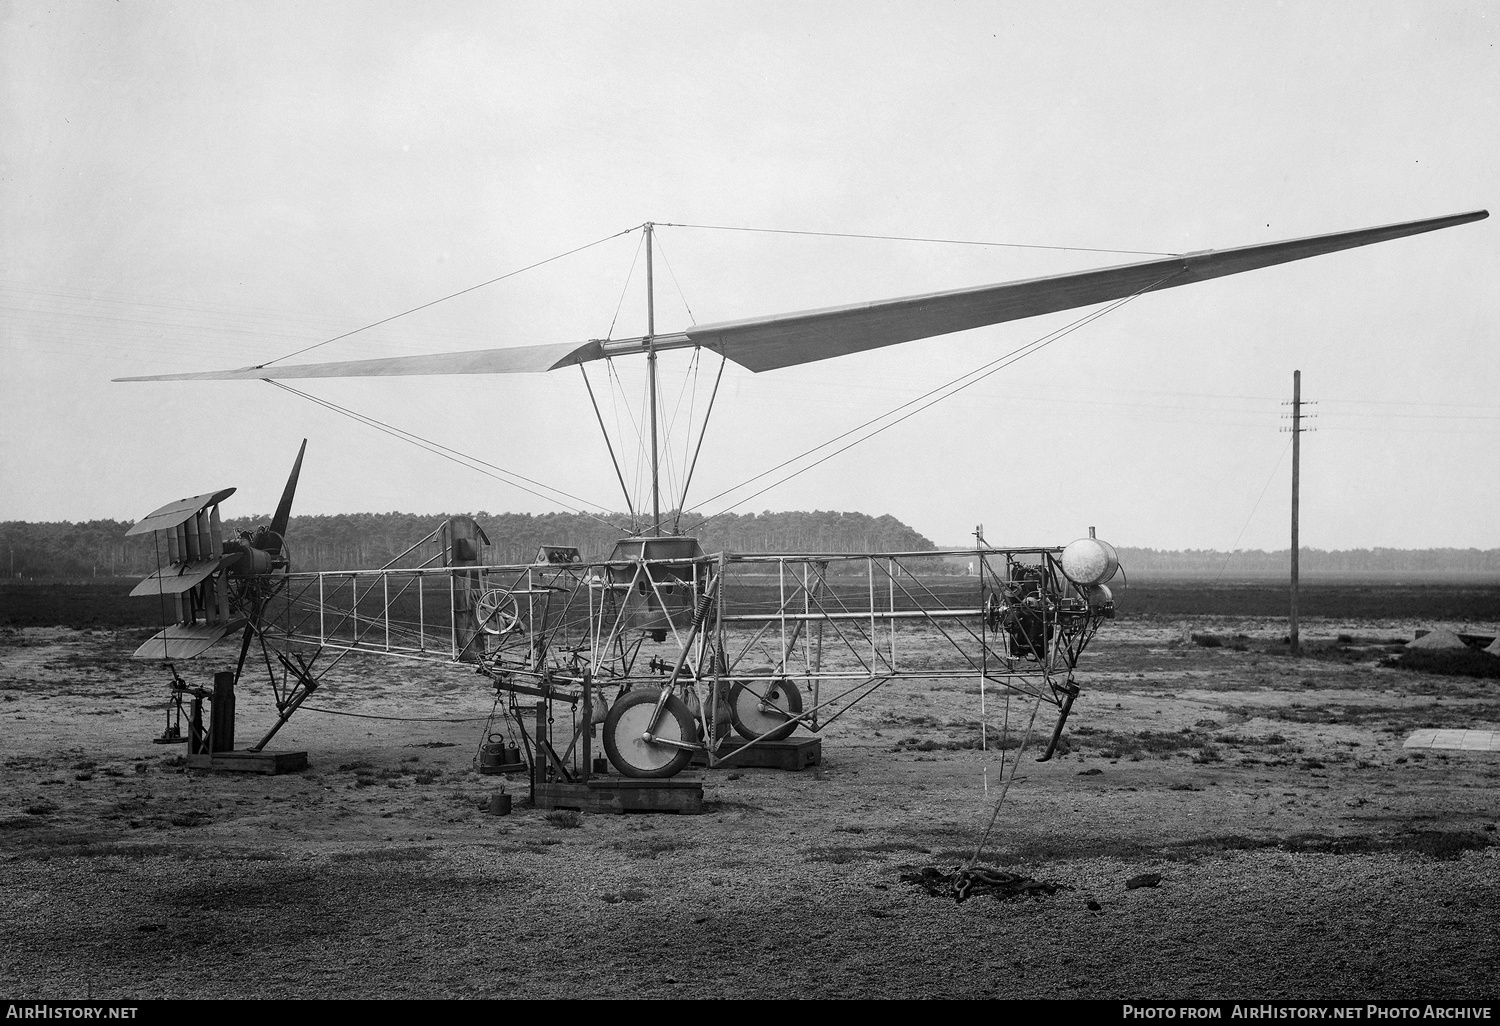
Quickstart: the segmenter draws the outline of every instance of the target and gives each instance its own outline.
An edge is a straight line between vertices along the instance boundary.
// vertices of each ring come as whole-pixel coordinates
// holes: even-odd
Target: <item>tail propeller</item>
[[[282,495],[271,525],[270,530],[275,537],[275,547],[271,551],[279,553],[287,528],[307,441],[305,438],[302,443]]]
[[[239,577],[254,577],[285,569],[289,562],[289,555],[286,551],[285,536],[307,442],[304,438],[298,453],[271,524],[258,527],[250,532],[241,532],[241,543],[228,542],[226,548],[244,550],[246,558],[230,572]]]

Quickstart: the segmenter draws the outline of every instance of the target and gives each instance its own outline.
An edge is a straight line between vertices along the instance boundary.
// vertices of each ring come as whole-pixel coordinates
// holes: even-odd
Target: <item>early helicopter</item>
[[[1041,278],[656,332],[650,223],[643,225],[647,267],[647,333],[639,337],[455,353],[122,378],[141,381],[545,372],[638,355],[647,359],[652,508],[647,528],[620,540],[606,559],[585,560],[576,547],[544,546],[531,564],[487,565],[483,527],[467,517],[453,518],[429,538],[437,552],[418,566],[311,572],[295,571],[285,536],[301,452],[272,523],[248,538],[219,542],[218,504],[234,489],[184,499],[152,513],[131,531],[162,534],[167,561],[137,592],[174,597],[176,621],[140,648],[138,658],[187,659],[238,630],[242,633],[236,680],[254,642],[265,651],[278,707],[278,723],[252,751],[260,751],[337,660],[357,652],[466,665],[481,672],[508,701],[536,783],[558,804],[583,802],[568,787],[600,786],[591,744],[598,726],[608,762],[625,782],[668,781],[697,758],[712,767],[782,743],[800,728],[816,733],[889,682],[959,678],[1058,709],[1045,759],[1052,755],[1080,687],[1075,675],[1080,655],[1114,610],[1108,583],[1119,565],[1114,549],[1091,535],[1064,547],[992,547],[978,531],[974,548],[890,553],[705,553],[698,538],[667,529],[659,467],[657,353],[692,347],[759,373],[1045,313],[1122,300],[1187,284],[1481,220],[1484,210],[1334,234],[1170,257]],[[933,562],[948,557],[977,566],[971,580],[934,575]],[[201,688],[195,695],[194,746],[225,750],[200,724]],[[557,702],[572,712],[565,744],[552,733]],[[537,699],[535,727],[527,729],[516,695]],[[649,800],[617,790],[607,799],[615,806]],[[685,507],[686,481],[681,496],[668,496],[668,518]],[[904,658],[903,644],[921,640],[923,658]],[[519,764],[520,751],[504,743],[502,764]]]

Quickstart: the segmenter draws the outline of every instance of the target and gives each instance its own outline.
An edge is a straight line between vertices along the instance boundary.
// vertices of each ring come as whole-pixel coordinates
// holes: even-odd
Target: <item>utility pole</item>
[[[1290,582],[1289,642],[1291,655],[1300,655],[1299,621],[1298,616],[1300,543],[1299,538],[1300,463],[1300,434],[1309,429],[1302,426],[1302,403],[1300,395],[1300,370],[1294,370],[1293,397],[1291,402],[1292,462]]]

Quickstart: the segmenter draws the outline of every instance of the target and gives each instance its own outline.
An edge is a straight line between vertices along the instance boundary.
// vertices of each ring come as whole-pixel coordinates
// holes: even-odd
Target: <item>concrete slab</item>
[[[1413,732],[1403,744],[1403,748],[1420,749],[1452,750],[1474,752],[1500,752],[1500,731],[1447,729],[1424,729]]]

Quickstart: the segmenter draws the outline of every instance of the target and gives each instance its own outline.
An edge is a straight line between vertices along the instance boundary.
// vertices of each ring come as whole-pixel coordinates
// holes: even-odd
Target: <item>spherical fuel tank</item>
[[[1064,576],[1077,585],[1086,586],[1101,585],[1113,577],[1119,566],[1118,556],[1113,546],[1106,542],[1091,537],[1074,541],[1065,547],[1061,556],[1061,565]]]

